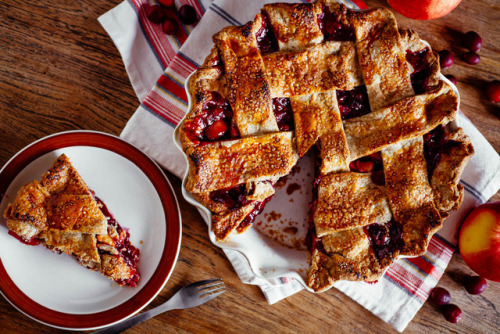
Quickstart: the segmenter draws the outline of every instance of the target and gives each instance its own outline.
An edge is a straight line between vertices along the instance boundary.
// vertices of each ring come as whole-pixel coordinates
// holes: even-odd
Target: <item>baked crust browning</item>
[[[324,250],[322,251],[315,249],[312,251],[311,262],[308,278],[308,286],[317,292],[321,292],[331,287],[336,281],[340,280],[361,281],[372,282],[378,280],[385,270],[386,266],[381,266],[374,254],[370,249],[370,242],[362,227],[354,229],[338,232],[325,236],[321,239]]]
[[[45,204],[50,195],[37,179],[23,186],[19,190],[13,203],[9,204],[3,216],[7,219],[7,225],[12,224],[16,221],[24,222],[36,230],[48,230],[48,219],[47,210],[44,204]]]
[[[431,178],[431,184],[434,195],[434,201],[436,206],[443,218],[448,216],[447,212],[457,209],[463,200],[464,192],[463,186],[459,184],[460,177],[467,163],[474,153],[474,150],[469,137],[465,135],[462,129],[460,128],[445,135],[444,141],[445,149],[440,155],[439,161],[436,165]]]
[[[442,219],[434,204],[434,198],[432,189],[428,181],[427,164],[423,152],[423,141],[421,136],[413,139],[395,144],[382,151],[387,192],[391,209],[395,220],[403,225],[403,236],[404,246],[401,251],[401,255],[415,256],[423,254],[426,250],[431,237],[442,225]]]
[[[322,44],[315,45],[305,50],[285,53],[274,53],[263,57],[266,70],[266,75],[273,97],[288,97],[305,95],[333,90],[350,90],[357,86],[362,84],[361,72],[358,69],[358,64],[356,60],[354,43],[350,42],[343,43],[337,42],[326,42]]]
[[[265,77],[265,67],[257,47],[255,33],[262,24],[262,16],[258,16],[254,22],[247,23],[244,27],[227,27],[214,36],[214,42],[220,51],[221,58],[225,65],[225,71],[227,90],[227,98],[233,109],[236,124],[242,136],[278,131],[278,127],[272,110],[271,95],[268,82]]]
[[[311,45],[320,44],[323,40],[323,35],[318,24],[317,16],[321,13],[320,7],[309,4],[293,4],[275,3],[273,4],[268,4],[263,7],[263,12],[267,14],[278,42],[280,51],[284,52],[302,49]]]
[[[40,233],[40,238],[44,240],[44,245],[50,249],[63,252],[69,255],[74,255],[82,265],[88,268],[99,268],[101,261],[97,249],[97,243],[95,235],[91,234],[67,233],[56,231],[48,231]]]
[[[375,223],[385,223],[391,219],[391,214],[385,188],[377,185],[372,182],[370,174],[365,174],[349,172],[343,173],[332,173],[322,177],[318,189],[318,201],[317,208],[314,214],[314,220],[317,236],[320,237],[339,231],[361,227]]]
[[[359,62],[363,73],[365,83],[367,87],[371,109],[375,110],[386,107],[397,101],[414,95],[410,78],[410,72],[406,60],[405,53],[398,30],[396,21],[392,13],[387,9],[380,8],[364,12],[357,12],[353,14],[353,20],[357,41],[356,45]]]
[[[344,121],[344,128],[352,160],[379,151],[390,144],[420,136],[441,124],[447,124],[455,118],[458,105],[458,98],[455,92],[441,80],[438,86],[426,93],[406,98],[397,102],[389,107],[374,111],[366,115]]]
[[[321,156],[321,174],[326,174],[335,171],[346,171],[350,160],[349,151],[346,140],[335,91],[320,93],[301,97],[291,98],[291,103],[294,114],[295,128],[295,134],[299,156],[305,155],[310,149],[314,145],[319,141]]]
[[[14,202],[9,205],[4,215],[9,220],[21,220],[40,230],[53,230],[71,233],[106,233],[107,222],[92,194],[83,180],[70,163],[68,158],[63,154],[56,161],[50,169],[42,176],[41,181],[35,180],[20,188]]]
[[[212,216],[212,229],[218,241],[222,241],[228,238],[231,233],[237,229],[240,224],[250,212],[254,209],[256,202],[252,201],[251,203],[240,208],[236,210]]]
[[[297,161],[298,157],[293,145],[291,132],[281,132],[250,137],[229,141],[211,143],[194,148],[189,148],[186,152],[193,166],[189,171],[186,189],[191,192],[205,192],[223,188],[229,188],[235,185],[251,181],[260,181],[280,177],[288,174]]]

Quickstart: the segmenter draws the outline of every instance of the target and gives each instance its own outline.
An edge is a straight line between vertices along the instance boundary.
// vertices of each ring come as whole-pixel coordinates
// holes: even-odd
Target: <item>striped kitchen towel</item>
[[[219,0],[176,0],[177,9],[184,4],[191,4],[202,19],[195,27],[183,25],[175,36],[168,36],[162,33],[160,25],[149,22],[145,15],[145,9],[149,4],[149,0],[129,0],[122,3],[98,19],[115,43],[122,57],[133,87],[140,101],[140,105],[122,132],[121,137],[141,148],[161,165],[179,177],[183,176],[185,169],[185,160],[172,141],[173,130],[187,112],[187,96],[184,89],[184,82],[188,75],[199,67],[212,47],[212,35],[227,25],[240,25],[252,19],[264,4],[275,1]],[[403,331],[425,301],[443,273],[452,256],[456,244],[459,224],[472,208],[488,200],[500,187],[500,158],[498,154],[465,116],[460,113],[457,119],[458,123],[471,138],[476,152],[463,174],[461,182],[466,191],[464,202],[459,211],[452,213],[442,230],[432,239],[427,253],[422,257],[401,259],[391,266],[377,284],[369,284],[354,282],[336,282],[336,287],[399,331]],[[303,289],[297,281],[286,278],[267,280],[255,276],[244,256],[234,250],[225,252],[243,283],[259,285],[269,303],[274,303]],[[338,0],[353,7],[367,7],[360,1]]]

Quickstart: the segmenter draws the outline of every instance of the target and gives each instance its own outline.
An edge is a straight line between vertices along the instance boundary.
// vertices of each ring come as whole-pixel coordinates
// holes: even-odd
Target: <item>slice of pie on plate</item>
[[[102,201],[91,191],[65,154],[61,154],[50,169],[43,174],[40,181],[35,179],[20,188],[14,201],[9,204],[4,214],[10,234],[24,243],[32,245],[42,244],[50,250],[56,253],[64,253],[74,256],[80,265],[95,271],[99,271],[105,276],[113,280],[121,286],[136,286],[140,276],[137,266],[139,259],[140,251],[131,244],[128,231],[122,228],[111,215]]]

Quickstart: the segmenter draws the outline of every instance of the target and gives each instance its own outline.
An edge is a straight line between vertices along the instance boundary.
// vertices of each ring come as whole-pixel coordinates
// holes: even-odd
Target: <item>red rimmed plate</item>
[[[14,307],[35,320],[53,327],[77,330],[97,329],[120,321],[140,311],[161,291],[173,271],[179,252],[181,240],[181,220],[177,201],[169,181],[157,164],[137,148],[115,136],[94,131],[71,131],[52,135],[39,140],[20,151],[0,170],[0,212],[3,213],[8,203],[14,199],[18,189],[24,184],[34,179],[39,179],[61,153],[66,153],[91,189],[106,203],[111,212],[122,226],[130,230],[131,242],[142,251],[139,266],[141,278],[136,288],[120,287],[100,274],[81,267],[71,256],[54,254],[41,246],[28,246],[9,236],[4,217],[0,218],[0,292]]]

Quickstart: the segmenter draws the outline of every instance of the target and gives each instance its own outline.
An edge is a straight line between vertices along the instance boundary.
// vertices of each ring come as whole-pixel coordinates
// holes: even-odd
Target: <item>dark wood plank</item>
[[[137,107],[138,101],[131,87],[118,52],[97,20],[98,16],[117,5],[121,0],[110,0],[98,2],[86,0],[74,1],[50,0],[41,2],[5,0],[0,3],[0,141],[0,165],[4,164],[18,151],[33,141],[49,134],[71,129],[90,129],[118,135]],[[159,316],[128,331],[132,333],[174,332],[179,333],[222,332],[228,333],[339,332],[395,332],[391,327],[335,289],[322,294],[301,292],[274,305],[268,305],[258,287],[242,284],[222,251],[211,244],[207,237],[207,227],[195,209],[182,199],[180,191],[181,181],[167,173],[177,193],[183,217],[183,238],[179,261],[171,278],[164,289],[148,308],[153,307],[166,300],[185,283],[209,277],[223,277],[229,292],[211,302],[191,310],[173,311]],[[455,65],[443,72],[457,76],[462,99],[462,110],[480,130],[498,152],[500,152],[500,106],[488,102],[483,91],[486,81],[500,78],[500,46],[498,41],[500,14],[498,1],[492,0],[464,0],[455,11],[446,17],[431,21],[415,21],[396,15],[401,26],[414,28],[436,50],[449,49],[457,55]],[[490,283],[486,292],[479,296],[469,296],[461,286],[460,276],[471,272],[457,253],[439,284],[451,291],[453,302],[459,305],[465,314],[459,324],[447,323],[436,307],[426,303],[408,327],[406,333],[438,332],[479,333],[493,333],[500,328],[500,318],[497,307],[500,303],[500,284]],[[0,297],[0,333],[56,333],[61,331],[36,323],[19,312],[4,299]],[[482,60],[478,66],[467,65],[457,57],[462,51],[459,33],[475,29],[483,37],[484,45],[480,53]],[[388,5],[383,0],[365,0],[369,6]],[[500,201],[500,193],[493,198]]]

